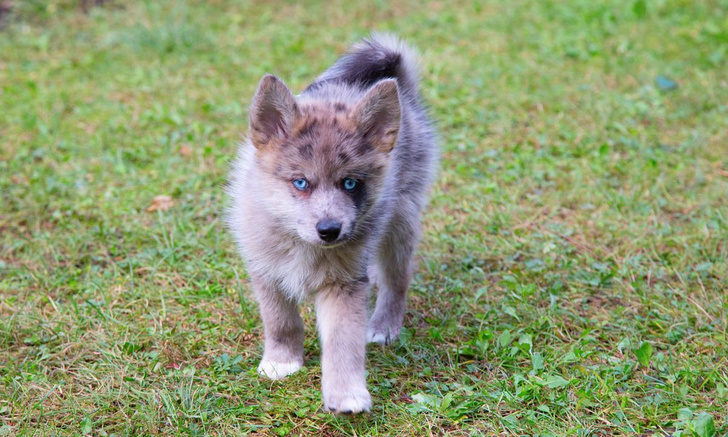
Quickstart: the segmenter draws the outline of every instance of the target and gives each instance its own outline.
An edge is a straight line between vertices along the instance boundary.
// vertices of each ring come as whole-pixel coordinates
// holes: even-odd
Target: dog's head
[[[283,82],[271,75],[266,75],[261,81],[250,108],[250,140],[256,148],[256,159],[262,174],[261,186],[265,192],[259,193],[267,209],[272,212],[281,231],[294,233],[308,243],[326,247],[342,244],[357,235],[357,226],[368,213],[379,198],[390,153],[396,144],[400,126],[401,112],[396,80],[386,79],[375,84],[356,102],[321,100],[304,100],[299,103]]]

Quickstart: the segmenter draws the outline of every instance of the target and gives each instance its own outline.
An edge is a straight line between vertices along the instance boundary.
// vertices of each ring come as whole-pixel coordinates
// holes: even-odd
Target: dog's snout
[[[337,221],[329,219],[324,219],[317,222],[316,229],[320,238],[327,242],[331,242],[337,239],[341,231],[341,223]]]

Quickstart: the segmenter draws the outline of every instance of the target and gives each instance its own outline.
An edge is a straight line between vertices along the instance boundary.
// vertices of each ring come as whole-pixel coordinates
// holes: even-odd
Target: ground
[[[315,1],[306,6],[290,2],[5,0],[0,7],[0,395],[0,435],[343,435],[694,435],[702,437],[728,434],[728,2],[720,0],[383,2]],[[375,404],[372,413],[353,418],[321,412],[319,347],[311,305],[302,307],[307,327],[305,369],[276,383],[256,376],[255,368],[262,354],[262,329],[243,266],[221,218],[226,202],[223,185],[238,140],[247,129],[247,105],[262,74],[274,72],[298,92],[356,40],[373,30],[394,31],[421,49],[423,64],[423,95],[440,130],[443,164],[424,223],[424,235],[401,342],[393,346],[368,348],[368,380]]]

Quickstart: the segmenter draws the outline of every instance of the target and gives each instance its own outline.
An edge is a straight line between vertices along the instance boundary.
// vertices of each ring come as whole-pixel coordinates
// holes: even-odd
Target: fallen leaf
[[[160,211],[166,211],[174,205],[174,202],[171,196],[165,195],[159,195],[154,198],[152,203],[146,210],[147,212]]]
[[[415,402],[412,397],[406,394],[403,395],[396,399],[396,402],[402,403],[411,404]]]
[[[28,183],[27,179],[24,176],[16,174],[11,176],[11,182],[18,185],[27,185]]]

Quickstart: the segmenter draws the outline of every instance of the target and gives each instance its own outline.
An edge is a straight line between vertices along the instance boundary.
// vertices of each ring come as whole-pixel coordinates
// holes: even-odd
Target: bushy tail
[[[352,85],[368,87],[380,80],[387,78],[397,79],[400,91],[413,97],[417,95],[419,77],[418,58],[412,48],[395,36],[388,34],[375,34],[354,45],[350,51],[339,59],[335,64],[321,75],[309,88],[316,88],[321,82],[342,82]]]

